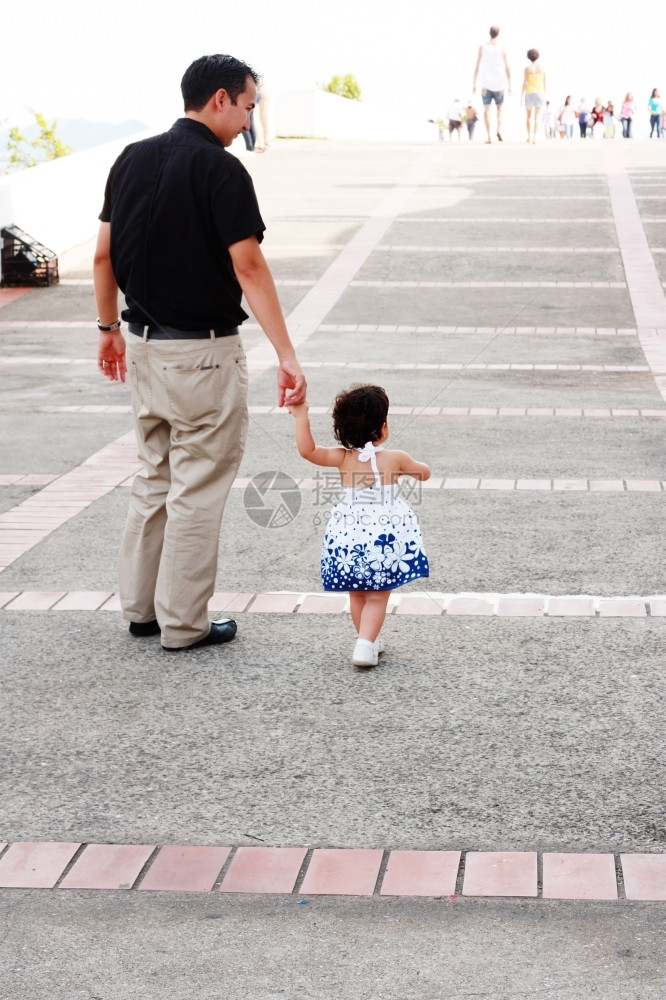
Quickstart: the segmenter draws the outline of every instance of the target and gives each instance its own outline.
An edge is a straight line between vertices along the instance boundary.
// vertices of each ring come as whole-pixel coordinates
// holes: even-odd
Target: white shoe
[[[364,667],[372,667],[377,665],[378,659],[378,653],[375,644],[366,639],[357,639],[353,653],[352,661],[355,666]]]
[[[383,653],[385,648],[383,639],[380,634],[377,638],[374,643],[374,647],[377,654],[379,657]]]

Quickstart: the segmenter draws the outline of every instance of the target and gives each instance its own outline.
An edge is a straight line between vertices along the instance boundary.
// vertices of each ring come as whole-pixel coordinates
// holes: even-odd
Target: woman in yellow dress
[[[522,95],[526,111],[527,141],[535,144],[540,112],[545,103],[546,85],[546,75],[539,62],[539,51],[532,47],[526,54],[529,62],[524,71],[524,77]]]

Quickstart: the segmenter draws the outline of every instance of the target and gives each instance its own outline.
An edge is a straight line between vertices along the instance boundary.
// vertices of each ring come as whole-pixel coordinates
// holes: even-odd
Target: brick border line
[[[505,245],[492,246],[488,245],[428,245],[392,244],[380,244],[373,249],[377,252],[385,252],[429,254],[438,253],[457,253],[469,255],[479,253],[499,253],[542,254],[551,253],[573,255],[602,254],[620,254],[620,247],[523,246]],[[653,252],[665,252],[664,249],[653,248]]]
[[[579,327],[492,327],[488,326],[478,327],[463,326],[387,324],[334,324],[320,323],[314,332],[321,333],[337,332],[424,333],[503,335],[531,335],[570,336],[638,336],[637,328],[601,328],[589,326]],[[91,331],[97,327],[87,321],[0,321],[0,329],[87,329]],[[255,332],[260,330],[259,324],[248,322],[243,325],[246,332]],[[540,283],[519,283],[534,287],[538,287]],[[249,357],[250,365],[253,360]]]
[[[406,363],[337,361],[333,362],[321,361],[305,361],[300,364],[303,369],[332,369],[397,372],[402,371],[434,371],[457,372],[478,371],[500,373],[523,371],[545,373],[574,372],[604,374],[630,374],[651,372],[649,365],[592,365],[560,363],[556,364],[540,363]],[[92,365],[97,363],[94,359],[76,359],[62,358],[52,359],[36,356],[20,357],[0,357],[0,366],[38,365],[51,364],[61,365],[80,364]],[[101,412],[128,411],[128,406],[81,404],[77,409],[84,412]],[[53,406],[53,412],[60,412],[63,407]]]
[[[354,280],[348,286],[352,288],[410,288],[443,289],[473,288],[477,289],[536,288],[559,289],[565,288],[582,289],[617,289],[624,290],[628,287],[624,281],[577,281],[573,280],[543,281],[528,280],[524,281],[437,281],[415,280]]]
[[[662,284],[653,259],[654,254],[663,253],[664,249],[649,246],[637,202],[638,197],[634,192],[621,147],[611,143],[604,146],[603,151],[612,209],[628,288],[640,342],[662,397],[666,400],[666,376],[660,374],[666,369],[666,301]]]
[[[538,407],[459,407],[415,406],[411,407],[398,405],[389,407],[390,416],[414,415],[420,417],[460,416],[525,417],[584,418],[666,418],[666,407],[657,409],[610,408]],[[36,408],[35,412],[56,414],[61,413],[131,413],[131,407],[124,405],[44,405]],[[286,409],[270,405],[252,405],[247,408],[250,415],[281,416],[288,413]],[[330,407],[310,406],[310,414],[325,414],[330,412]],[[522,370],[532,370],[528,365]],[[468,370],[471,366],[466,366],[464,370]]]
[[[457,594],[429,591],[391,594],[387,614],[446,617],[519,617],[542,618],[666,618],[666,594],[642,596],[560,595],[509,593],[462,592]],[[261,593],[216,592],[211,599],[210,608],[212,613],[307,614],[348,614],[349,600],[347,593],[273,591]],[[120,611],[119,595],[107,591],[0,591],[0,610],[8,611]]]
[[[418,850],[363,848],[100,844],[94,842],[5,842],[0,847],[0,889],[22,888],[145,891],[288,895],[304,899],[308,896],[418,897],[451,900],[461,897],[541,898],[545,900],[666,901],[666,855],[643,853],[565,853],[526,851]]]

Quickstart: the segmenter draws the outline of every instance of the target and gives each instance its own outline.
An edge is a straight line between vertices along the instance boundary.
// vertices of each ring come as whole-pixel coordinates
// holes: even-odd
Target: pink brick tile
[[[522,479],[516,480],[516,490],[551,490],[551,479],[536,479],[532,480]]]
[[[591,492],[624,492],[624,482],[621,480],[590,480],[589,487]]]
[[[612,417],[630,417],[639,416],[639,411],[634,409],[612,409]]]
[[[571,854],[543,853],[543,897],[547,899],[593,899],[606,900],[617,899],[617,888],[614,856],[610,854]]]
[[[396,614],[423,615],[442,615],[442,606],[427,593],[401,595],[397,608]]]
[[[594,599],[580,596],[572,597],[548,597],[547,609],[548,615],[552,617],[561,616],[594,616]]]
[[[341,593],[339,594],[306,594],[299,608],[299,613],[342,613],[347,610],[349,598],[346,594]]]
[[[212,889],[218,876],[226,861],[231,849],[227,847],[185,846],[168,845],[161,848],[145,877],[139,886],[139,890],[154,891],[158,890],[188,892],[208,892]]]
[[[419,851],[397,850],[391,852],[381,889],[380,895],[415,896],[451,896],[455,894],[457,875],[461,855],[459,851]]]
[[[254,601],[248,609],[249,612],[270,613],[289,613],[295,611],[299,598],[300,594],[290,593],[264,593],[262,594],[257,594]]]
[[[447,614],[452,615],[493,615],[494,611],[493,605],[490,601],[479,598],[454,597],[449,604],[447,608]]]
[[[526,412],[528,416],[554,416],[554,408],[527,408]]]
[[[420,489],[433,490],[437,490],[441,488],[444,481],[444,477],[433,476],[428,480],[420,484]]]
[[[27,591],[22,593],[6,607],[11,610],[48,610],[59,600],[66,595],[64,592],[31,592]]]
[[[257,893],[292,893],[299,872],[307,853],[306,848],[283,848],[239,847],[220,887],[220,892]]]
[[[469,852],[466,856],[463,895],[474,896],[537,896],[537,852]]]
[[[666,599],[649,599],[650,612],[652,617],[662,617],[666,616]]]
[[[25,475],[21,480],[21,485],[48,485],[58,478],[56,475],[44,474],[34,474],[30,475]]]
[[[220,593],[215,593],[210,603],[211,610],[216,612],[235,613],[239,613],[246,610],[250,602],[255,596],[253,593],[238,593],[234,594]]]
[[[473,407],[469,409],[469,416],[495,416],[499,414],[497,408],[481,407]],[[444,409],[442,411],[444,414]]]
[[[459,416],[468,415],[470,412],[469,408],[453,407],[441,407],[441,416]]]
[[[17,596],[18,596],[19,592],[0,592],[0,608],[4,608],[7,604]]]
[[[588,491],[588,481],[584,479],[583,480],[563,479],[553,479],[553,489],[559,491],[559,490],[572,491]]]
[[[661,410],[653,409],[645,409],[641,410],[641,415],[644,417],[666,417],[666,408]]]
[[[540,616],[544,614],[546,597],[502,597],[499,601],[497,614],[500,616],[515,617],[530,616]]]
[[[555,416],[572,417],[578,417],[582,416],[582,410],[573,408],[555,408]]]
[[[12,844],[0,860],[0,887],[33,888],[52,888],[80,846],[78,843],[64,842],[24,842]]]
[[[611,415],[610,409],[598,408],[583,409],[583,415],[586,417],[610,417]]]
[[[0,308],[6,305],[33,290],[32,288],[22,287],[17,287],[13,288],[6,288],[0,289]]]
[[[506,480],[482,479],[478,487],[483,490],[510,490],[514,489],[515,480]]]
[[[661,485],[660,481],[626,480],[627,491],[654,492],[661,492]]]
[[[100,606],[100,610],[109,611],[122,611],[122,608],[119,595],[117,594],[112,594],[111,597]]]
[[[478,489],[479,479],[446,478],[443,487],[445,489]]]
[[[599,605],[600,617],[642,617],[646,616],[645,600],[624,598],[607,598],[600,600]]]
[[[622,854],[621,858],[624,880],[626,899],[662,901],[666,900],[666,855],[648,854]]]
[[[499,416],[524,416],[526,413],[526,408],[505,407],[499,408]]]
[[[98,610],[111,596],[111,592],[105,592],[89,591],[77,592],[68,592],[63,598],[54,605],[52,610]]]
[[[12,485],[17,483],[25,477],[21,474],[4,474],[0,476],[0,485]]]
[[[382,850],[372,849],[317,849],[313,853],[301,890],[302,894],[369,895],[373,894],[383,855]]]
[[[61,888],[86,889],[130,889],[156,847],[146,845],[122,845],[90,844],[86,848],[61,883]]]

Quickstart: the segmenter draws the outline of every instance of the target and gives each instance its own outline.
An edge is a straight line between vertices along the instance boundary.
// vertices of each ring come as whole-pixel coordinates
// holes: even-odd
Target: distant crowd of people
[[[572,138],[577,133],[582,138],[615,138],[617,126],[621,126],[623,138],[633,138],[636,105],[632,92],[627,92],[618,114],[612,101],[604,102],[597,97],[590,109],[584,97],[574,109],[571,95],[567,96],[563,104],[556,113],[548,100],[544,103],[542,124],[546,138]],[[659,91],[655,88],[652,92],[648,105],[650,120],[650,137],[666,137],[666,109],[662,107]]]
[[[572,139],[576,133],[581,138],[615,138],[617,126],[621,126],[623,138],[633,138],[636,106],[632,92],[627,93],[618,113],[613,102],[596,98],[590,108],[584,98],[575,106],[571,95],[567,96],[557,111],[546,98],[546,72],[539,60],[539,52],[535,47],[527,51],[528,65],[524,68],[521,98],[526,114],[527,142],[535,143],[541,125],[546,139]],[[477,80],[480,80],[484,123],[487,135],[486,143],[493,143],[493,132],[498,142],[502,140],[502,118],[505,90],[511,95],[511,76],[507,56],[498,41],[499,27],[491,26],[487,43],[479,47],[473,80],[473,93],[477,91]],[[440,121],[440,140],[448,127],[449,139],[460,136],[465,125],[470,141],[474,138],[478,114],[472,99],[464,108],[457,97],[447,110],[446,121]],[[650,138],[666,137],[666,109],[662,104],[658,89],[654,87],[647,106],[650,124]],[[491,128],[491,107],[494,103],[496,125]]]

